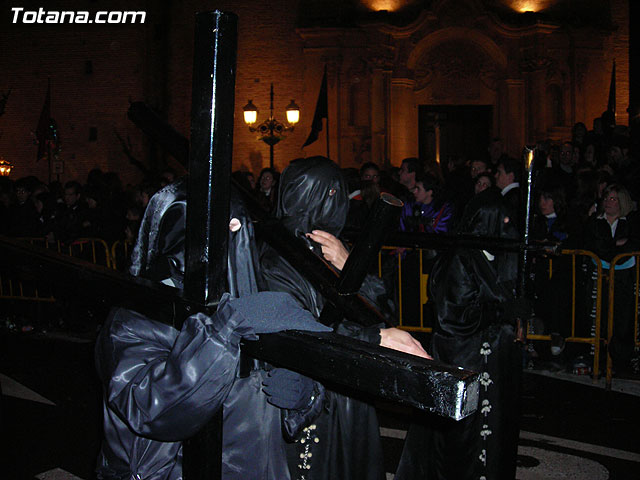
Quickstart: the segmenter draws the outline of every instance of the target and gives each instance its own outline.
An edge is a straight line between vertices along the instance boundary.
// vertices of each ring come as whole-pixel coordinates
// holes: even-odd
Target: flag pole
[[[610,83],[607,110],[611,112],[615,115],[616,113],[616,62],[614,58],[612,67]]]
[[[327,114],[326,121],[326,157],[330,159],[330,149],[329,130],[329,117]]]
[[[329,129],[329,125],[328,104],[328,100],[327,101],[327,105],[326,126],[326,157],[330,159],[330,150]],[[327,76],[327,68],[325,63],[323,75],[324,75],[325,80]],[[326,94],[328,99],[328,82],[327,83]]]

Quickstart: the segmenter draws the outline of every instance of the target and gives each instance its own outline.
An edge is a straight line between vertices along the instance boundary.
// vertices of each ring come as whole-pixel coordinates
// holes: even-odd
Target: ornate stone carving
[[[520,66],[522,71],[527,72],[532,72],[536,71],[545,70],[553,66],[553,59],[549,57],[541,55],[535,54],[530,54],[524,56],[520,62]]]
[[[480,84],[492,90],[496,90],[498,73],[496,65],[489,56],[473,43],[459,40],[454,40],[441,44],[426,53],[422,60],[418,62],[415,70],[416,90],[420,90],[431,84],[434,95],[440,98],[451,96],[456,97],[477,98],[480,94]]]
[[[389,45],[377,45],[375,49],[369,48],[367,52],[367,61],[371,67],[391,71],[396,61],[395,56],[395,48]]]

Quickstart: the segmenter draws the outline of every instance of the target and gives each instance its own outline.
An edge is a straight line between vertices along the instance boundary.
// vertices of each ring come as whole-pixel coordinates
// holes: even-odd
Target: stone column
[[[506,85],[506,116],[502,123],[503,127],[502,132],[505,143],[504,145],[508,154],[512,156],[518,157],[527,140],[525,136],[525,96],[524,81],[521,79],[507,79],[505,83]]]
[[[406,78],[391,78],[391,91],[389,133],[390,159],[392,165],[399,166],[402,159],[408,157],[418,157],[418,110],[415,100],[413,90],[415,83],[414,79]]]
[[[374,69],[372,73],[371,82],[371,160],[383,168],[387,157],[387,121],[388,99],[387,83],[385,80],[385,75],[382,69]]]

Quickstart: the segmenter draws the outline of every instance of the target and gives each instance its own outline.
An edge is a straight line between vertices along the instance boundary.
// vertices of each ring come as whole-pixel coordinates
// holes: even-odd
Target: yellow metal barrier
[[[13,279],[10,275],[0,272],[0,299],[6,299],[21,300],[41,302],[52,302],[56,301],[50,291],[43,293],[42,288],[36,281],[28,282]],[[20,240],[27,242],[32,245],[36,245],[43,248],[50,249],[56,248],[59,253],[61,245],[47,242],[45,238],[37,237],[33,238],[21,238]]]
[[[67,245],[66,247],[69,256],[85,260],[97,265],[100,265],[111,269],[111,258],[110,249],[104,240],[96,238],[80,238]]]
[[[593,379],[599,378],[601,340],[602,300],[602,289],[603,269],[599,257],[590,251],[584,250],[571,250],[565,249],[561,251],[561,255],[567,255],[572,257],[572,278],[571,293],[572,297],[571,308],[571,335],[564,340],[568,342],[589,344],[593,345],[594,353],[592,372]],[[576,335],[576,315],[577,293],[576,285],[577,281],[576,257],[583,256],[591,258],[597,270],[596,287],[596,292],[595,331],[593,337],[580,337]],[[550,340],[550,335],[542,335],[528,334],[526,339],[535,340]],[[549,258],[549,278],[551,278],[553,273],[553,261]]]
[[[608,298],[608,313],[607,336],[607,345],[610,346],[612,341],[614,324],[615,319],[614,315],[615,283],[615,267],[619,264],[621,260],[633,257],[635,258],[635,265],[632,267],[635,272],[634,311],[634,325],[633,334],[634,344],[636,348],[639,346],[638,337],[638,310],[639,294],[638,290],[640,275],[640,252],[632,252],[620,254],[613,258],[610,264],[609,273]],[[606,386],[609,390],[611,387],[613,371],[612,364],[612,358],[608,349],[606,368]]]
[[[118,240],[112,245],[111,252],[111,265],[113,269],[121,271],[125,270],[129,258],[130,252],[133,248],[133,244],[129,242],[125,241]]]
[[[56,251],[61,254],[85,260],[91,263],[111,268],[112,263],[110,249],[104,240],[96,238],[80,238],[68,244],[64,244],[59,241],[49,242],[43,237],[24,237],[18,239],[32,245]],[[48,302],[54,302],[55,299],[51,292],[52,279],[39,279],[27,282],[15,279],[10,276],[0,272],[0,299],[5,299]]]
[[[398,315],[399,327],[408,331],[431,332],[433,328],[425,326],[423,306],[427,304],[428,300],[427,286],[429,277],[428,273],[423,273],[424,254],[422,249],[404,248],[400,248],[392,246],[383,246],[378,257],[378,276],[382,278],[383,272],[383,255],[391,255],[395,256],[395,263],[397,264],[398,306]],[[403,288],[403,273],[404,253],[418,251],[418,274],[415,279],[419,287],[418,325],[407,324],[403,307],[403,303],[408,297]]]
[[[600,374],[601,331],[602,315],[602,289],[603,271],[599,257],[592,252],[584,250],[565,250],[561,251],[562,255],[571,256],[572,274],[571,293],[572,297],[571,308],[571,335],[564,341],[593,345],[594,354],[593,365],[593,378],[597,379]],[[577,281],[578,275],[576,258],[581,256],[589,257],[597,270],[595,308],[595,331],[594,336],[585,337],[576,335],[576,327]],[[423,251],[419,250],[418,262],[419,266],[419,277],[415,280],[419,288],[419,298],[415,298],[419,303],[419,325],[408,325],[403,315],[403,298],[406,302],[407,296],[403,285],[402,274],[403,260],[402,253],[406,251],[412,251],[412,249],[401,249],[391,246],[384,246],[379,256],[378,275],[382,278],[383,270],[382,259],[383,251],[389,253],[395,251],[397,256],[398,314],[399,327],[405,330],[429,333],[433,329],[424,325],[423,307],[428,301],[427,285],[429,274],[423,272]],[[550,335],[527,334],[527,339],[534,340],[550,341]],[[549,257],[549,278],[552,278],[554,262]]]
[[[610,270],[603,274],[602,262],[593,252],[582,250],[562,250],[561,254],[571,256],[572,260],[571,311],[571,336],[564,341],[594,345],[593,379],[599,378],[601,339],[603,275],[607,275],[609,282],[608,288],[607,345],[610,345],[613,332],[615,284],[615,266],[621,260],[632,256],[636,257],[635,271],[634,332],[634,340],[636,347],[640,346],[638,339],[638,286],[640,278],[640,252],[636,252],[619,255],[613,259]],[[95,238],[81,238],[67,245],[56,242],[51,243],[42,238],[22,238],[21,240],[77,258],[81,258],[92,263],[115,269],[123,269],[133,244],[117,241],[109,248],[104,240]],[[594,337],[580,337],[576,335],[577,271],[576,259],[579,255],[591,258],[597,271],[596,283],[595,328]],[[399,327],[408,331],[431,332],[432,328],[425,326],[423,308],[428,302],[427,286],[429,275],[423,272],[423,250],[418,248],[418,278],[415,279],[419,289],[419,295],[416,299],[419,305],[418,325],[407,324],[403,316],[403,300],[407,299],[403,286],[403,252],[409,252],[415,249],[402,249],[392,246],[384,246],[378,256],[378,276],[383,277],[383,255],[394,255],[397,264],[398,306]],[[25,284],[0,273],[0,299],[12,299],[51,302],[56,301],[52,294],[35,281]],[[612,378],[611,357],[607,354],[606,383],[610,387]],[[550,335],[541,335],[527,334],[529,340],[550,340]],[[549,258],[549,279],[553,274],[553,260]]]

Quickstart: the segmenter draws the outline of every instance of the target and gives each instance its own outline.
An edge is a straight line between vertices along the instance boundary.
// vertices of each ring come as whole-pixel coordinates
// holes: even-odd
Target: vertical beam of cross
[[[192,92],[191,130],[187,202],[186,263],[184,294],[188,300],[211,306],[216,304],[226,287],[230,179],[231,173],[237,40],[237,19],[235,15],[217,11],[196,14],[196,24]]]
[[[233,124],[237,39],[237,16],[216,11],[196,14],[192,92],[191,131],[187,201],[184,296],[189,300],[205,306],[215,306],[226,289],[230,182],[232,158]],[[183,476],[185,480],[219,480],[222,474],[222,424],[223,412],[219,411],[199,433],[184,443]]]

